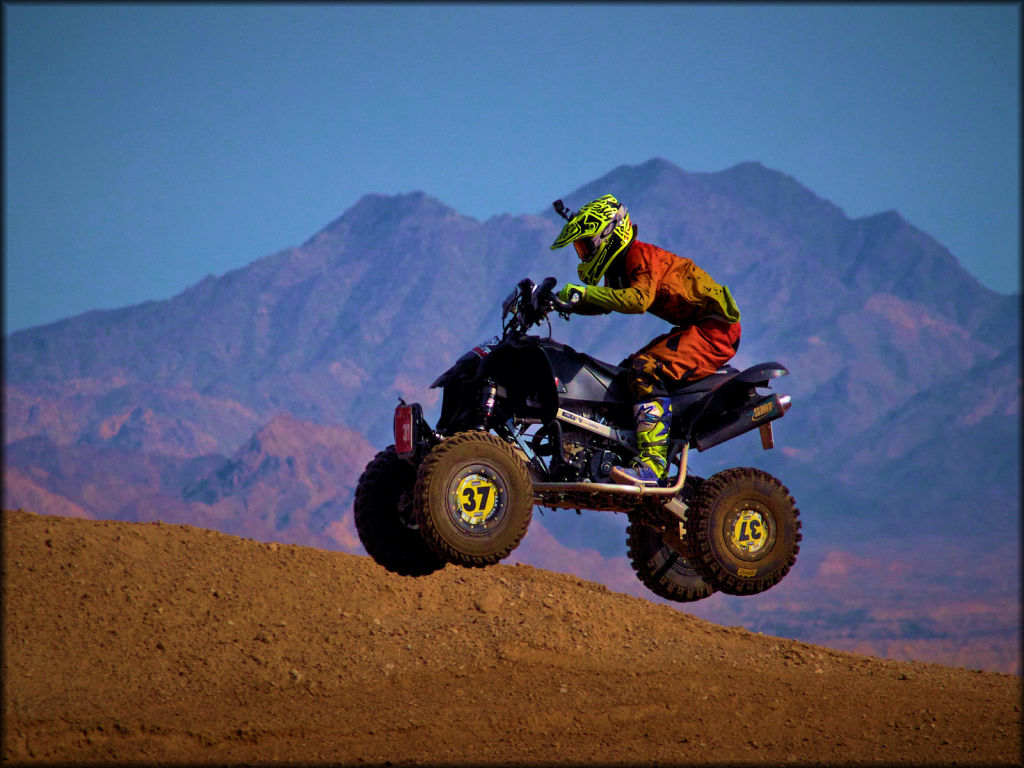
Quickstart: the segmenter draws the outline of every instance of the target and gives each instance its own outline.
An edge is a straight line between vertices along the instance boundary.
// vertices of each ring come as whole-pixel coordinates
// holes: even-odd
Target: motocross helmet
[[[605,195],[585,205],[576,213],[566,217],[567,222],[552,245],[551,250],[559,249],[573,242],[582,263],[578,267],[579,278],[587,284],[595,287],[604,276],[614,259],[628,248],[637,234],[626,209],[613,195]]]

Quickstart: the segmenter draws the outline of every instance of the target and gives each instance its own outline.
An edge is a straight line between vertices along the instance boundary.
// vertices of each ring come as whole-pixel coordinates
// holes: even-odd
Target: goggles
[[[581,261],[585,262],[590,260],[596,251],[596,249],[593,238],[588,237],[576,240],[573,244]]]
[[[619,205],[612,218],[604,227],[601,232],[593,236],[581,238],[573,242],[575,248],[581,261],[586,262],[592,258],[598,249],[612,233],[626,216],[625,206]]]

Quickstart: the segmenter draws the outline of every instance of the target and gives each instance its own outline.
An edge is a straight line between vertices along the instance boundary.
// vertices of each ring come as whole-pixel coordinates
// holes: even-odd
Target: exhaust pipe
[[[768,424],[772,421],[783,416],[788,410],[791,404],[791,399],[789,395],[773,394],[748,407],[741,411],[737,418],[725,424],[712,428],[708,431],[698,435],[695,440],[695,445],[700,452],[746,432]]]

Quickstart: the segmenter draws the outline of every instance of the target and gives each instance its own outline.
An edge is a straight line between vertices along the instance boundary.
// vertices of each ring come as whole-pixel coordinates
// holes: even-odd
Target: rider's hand
[[[572,305],[576,305],[584,300],[586,295],[586,286],[568,283],[559,290],[557,296],[559,299]]]

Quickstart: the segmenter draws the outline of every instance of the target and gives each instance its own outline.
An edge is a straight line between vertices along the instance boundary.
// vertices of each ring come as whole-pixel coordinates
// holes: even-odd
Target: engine
[[[563,454],[567,464],[575,470],[573,479],[581,480],[587,479],[593,482],[608,482],[609,473],[614,465],[621,462],[620,458],[610,450],[610,441],[581,429],[564,429],[562,439]]]
[[[617,443],[610,438],[560,420],[542,428],[534,435],[531,446],[538,456],[550,456],[550,472],[553,477],[566,482],[590,481],[600,483],[609,483],[609,474],[613,466],[625,463],[628,459]],[[578,407],[572,413],[603,426],[607,423],[601,414],[592,409]]]

